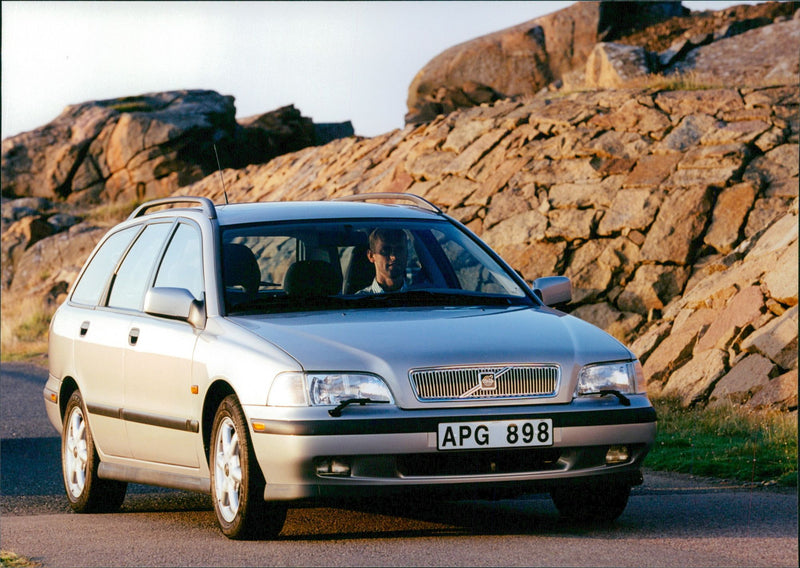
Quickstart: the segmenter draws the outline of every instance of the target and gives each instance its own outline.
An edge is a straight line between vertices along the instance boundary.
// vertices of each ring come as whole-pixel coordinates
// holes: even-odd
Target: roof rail
[[[183,203],[193,203],[199,205],[205,215],[210,219],[217,219],[215,206],[211,200],[205,197],[189,196],[176,196],[152,200],[145,203],[136,208],[127,219],[133,219],[144,215],[145,211],[151,208],[161,206]]]
[[[339,197],[334,199],[334,201],[357,201],[380,200],[386,200],[390,199],[410,201],[415,205],[421,208],[440,214],[445,214],[440,208],[427,200],[417,195],[410,193],[367,193],[363,194],[358,194]]]

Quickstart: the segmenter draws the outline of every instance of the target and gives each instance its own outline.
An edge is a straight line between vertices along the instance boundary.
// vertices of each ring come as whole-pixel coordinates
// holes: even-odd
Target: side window
[[[92,306],[97,305],[109,279],[119,260],[138,230],[139,226],[134,226],[111,235],[94,256],[81,277],[74,290],[71,298],[73,302]]]
[[[171,226],[171,223],[160,223],[147,226],[130,249],[118,270],[112,286],[108,303],[109,307],[133,309],[139,310],[142,306],[144,295],[157,256]]]
[[[519,296],[524,294],[519,288],[494,262],[487,258],[479,259],[480,252],[476,244],[467,239],[453,240],[447,235],[433,231],[443,251],[447,257],[458,280],[461,289],[475,292],[493,294],[509,294]]]
[[[202,300],[204,291],[201,240],[200,232],[192,225],[181,223],[172,237],[162,261],[155,282],[155,286],[183,288],[189,290],[197,300]]]

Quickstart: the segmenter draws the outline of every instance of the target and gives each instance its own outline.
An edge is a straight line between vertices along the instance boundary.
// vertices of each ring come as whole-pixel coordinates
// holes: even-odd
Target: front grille
[[[442,401],[475,400],[533,397],[551,397],[557,394],[560,373],[558,365],[498,365],[482,367],[458,367],[423,369],[410,371],[410,378],[415,394],[420,401]]]
[[[485,475],[562,470],[566,465],[559,462],[560,452],[556,449],[527,449],[525,450],[476,451],[446,453],[401,455],[397,457],[397,467],[399,475],[406,477]]]

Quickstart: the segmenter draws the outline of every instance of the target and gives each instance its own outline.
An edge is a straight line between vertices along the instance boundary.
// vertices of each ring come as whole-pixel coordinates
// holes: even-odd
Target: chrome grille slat
[[[496,365],[477,367],[456,367],[421,369],[412,370],[409,374],[416,397],[421,401],[455,401],[534,397],[551,397],[557,394],[560,376],[559,366],[551,364],[540,364],[536,365]],[[481,378],[488,373],[495,378],[495,388],[480,388]]]

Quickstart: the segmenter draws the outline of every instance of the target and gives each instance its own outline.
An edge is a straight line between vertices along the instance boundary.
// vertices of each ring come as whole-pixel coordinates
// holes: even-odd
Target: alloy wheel
[[[67,487],[71,495],[76,499],[80,497],[84,489],[86,482],[88,462],[88,453],[86,429],[86,423],[81,409],[76,407],[72,411],[69,417],[65,444],[64,465]]]
[[[239,510],[242,485],[242,475],[239,438],[234,424],[230,417],[225,417],[219,427],[214,447],[215,455],[214,463],[215,471],[215,491],[219,512],[227,522],[233,522]]]

